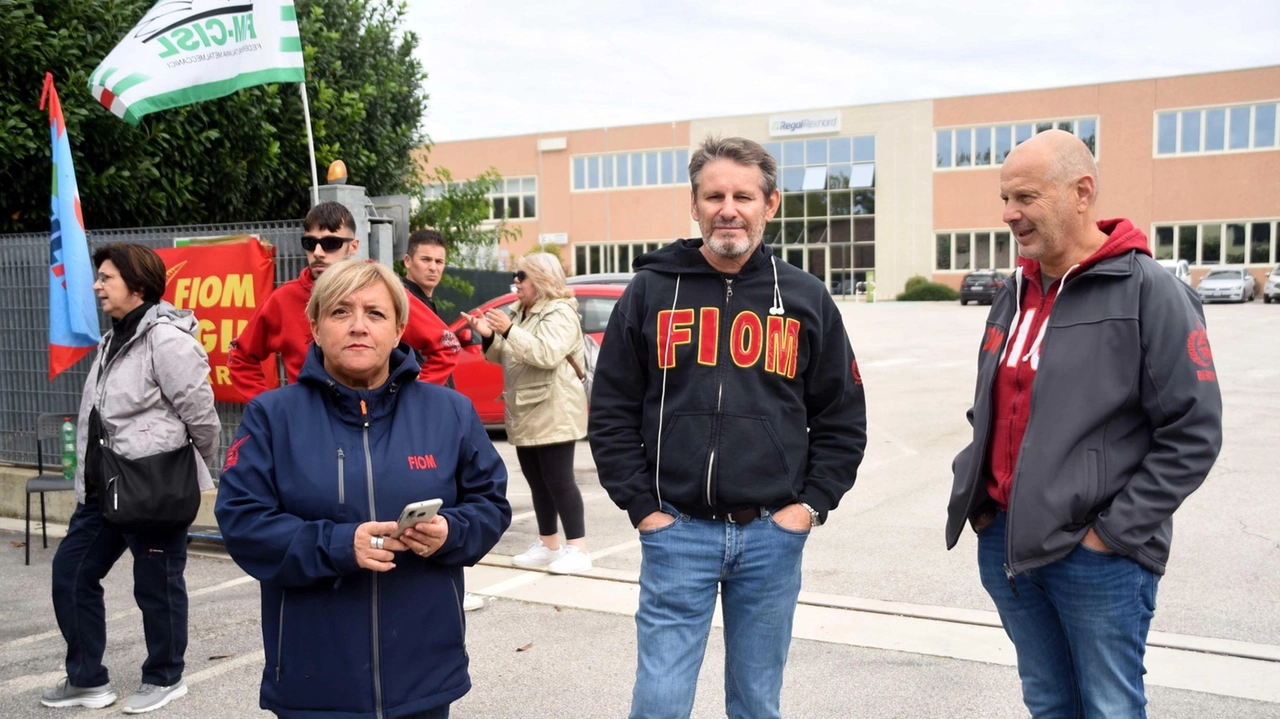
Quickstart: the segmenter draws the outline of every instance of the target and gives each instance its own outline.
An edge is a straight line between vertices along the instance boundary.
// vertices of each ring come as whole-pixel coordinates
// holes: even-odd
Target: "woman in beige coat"
[[[503,366],[506,431],[530,487],[540,537],[525,552],[513,558],[513,565],[524,567],[546,566],[549,572],[572,575],[592,568],[586,545],[583,501],[572,471],[575,443],[587,434],[587,397],[570,357],[579,369],[585,367],[584,342],[575,298],[566,285],[563,270],[556,256],[538,252],[518,259],[514,276],[518,300],[511,316],[494,309],[481,316],[462,315],[483,338],[487,360]],[[564,525],[567,546],[562,547],[558,537],[557,516]]]

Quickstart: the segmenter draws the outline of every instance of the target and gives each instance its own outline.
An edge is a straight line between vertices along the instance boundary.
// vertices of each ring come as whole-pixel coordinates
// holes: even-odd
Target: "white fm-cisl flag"
[[[292,0],[159,0],[89,76],[90,91],[107,109],[134,126],[148,113],[226,96],[242,88],[271,83],[296,83],[304,81],[303,51]]]

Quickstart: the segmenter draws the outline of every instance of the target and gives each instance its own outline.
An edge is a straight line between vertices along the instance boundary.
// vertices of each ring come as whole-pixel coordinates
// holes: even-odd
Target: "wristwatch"
[[[811,527],[818,527],[823,525],[823,520],[820,513],[808,504],[802,502],[798,504],[808,511],[811,517]]]

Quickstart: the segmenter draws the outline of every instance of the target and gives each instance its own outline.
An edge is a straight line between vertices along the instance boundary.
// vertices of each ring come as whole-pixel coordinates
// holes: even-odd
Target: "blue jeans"
[[[781,528],[768,514],[746,525],[692,518],[665,504],[663,509],[677,518],[671,525],[640,533],[642,554],[640,606],[636,616],[638,640],[638,664],[630,717],[637,719],[660,719],[690,716],[716,601],[718,588],[721,593],[726,651],[725,668],[726,711],[729,718],[766,719],[780,717],[780,695],[801,579],[802,552],[809,533]]]
[[[1016,575],[1016,597],[1004,571],[1007,515],[1001,511],[991,525],[979,533],[978,561],[982,583],[994,601],[1007,634],[1015,645],[1024,701],[1033,719],[1145,719],[1144,660],[1149,625],[1154,613],[1159,577],[1129,558],[1078,545],[1069,555],[1051,564]]]
[[[58,625],[67,645],[66,672],[73,687],[96,687],[109,683],[108,671],[102,664],[106,641],[104,593],[101,582],[127,547],[133,554],[134,596],[143,618],[147,657],[142,668],[142,682],[167,687],[181,680],[188,637],[188,600],[184,576],[187,553],[187,528],[171,532],[139,534],[122,534],[103,521],[98,502],[92,498],[77,507],[70,521],[67,534],[58,547],[52,566],[52,601]]]

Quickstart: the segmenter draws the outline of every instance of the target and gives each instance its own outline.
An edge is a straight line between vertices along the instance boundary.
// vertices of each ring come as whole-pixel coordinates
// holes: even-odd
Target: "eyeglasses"
[[[519,283],[525,281],[528,277],[527,273],[522,270],[513,273],[512,278],[514,282]]]
[[[318,244],[326,252],[335,252],[342,248],[346,243],[351,241],[355,238],[346,237],[335,235],[327,235],[322,237],[318,237],[308,234],[304,234],[301,238],[301,245],[306,251],[311,252],[315,250]]]

